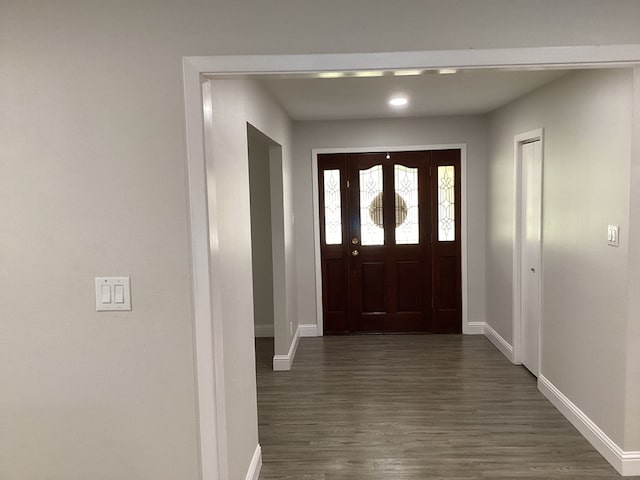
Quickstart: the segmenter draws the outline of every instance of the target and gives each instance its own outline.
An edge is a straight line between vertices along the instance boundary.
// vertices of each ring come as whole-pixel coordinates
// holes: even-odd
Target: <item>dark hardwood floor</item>
[[[615,471],[537,390],[535,378],[522,367],[513,366],[483,336],[426,335],[422,336],[350,336],[301,339],[293,368],[290,372],[272,372],[273,339],[257,339],[256,347],[260,444],[263,450],[263,465],[260,479],[334,480],[497,479],[621,479]]]

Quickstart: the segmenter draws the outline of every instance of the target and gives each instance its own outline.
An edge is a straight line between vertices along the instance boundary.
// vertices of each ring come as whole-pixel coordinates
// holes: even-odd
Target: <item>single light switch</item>
[[[608,231],[607,235],[608,245],[618,247],[619,245],[619,225],[608,225]]]
[[[96,306],[96,311],[131,311],[130,277],[95,277]]]

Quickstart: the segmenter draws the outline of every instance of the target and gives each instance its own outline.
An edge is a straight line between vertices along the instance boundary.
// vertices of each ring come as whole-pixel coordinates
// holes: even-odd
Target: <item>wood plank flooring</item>
[[[260,479],[334,480],[495,479],[621,479],[615,471],[537,390],[534,377],[521,367],[512,366],[485,337],[453,335],[385,336],[302,338],[291,372],[272,372],[273,339],[256,339],[256,350],[260,441],[263,451],[263,466]]]

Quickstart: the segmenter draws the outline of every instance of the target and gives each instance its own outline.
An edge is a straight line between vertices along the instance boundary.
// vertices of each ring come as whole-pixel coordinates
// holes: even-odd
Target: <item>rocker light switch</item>
[[[110,304],[111,302],[111,286],[107,284],[102,284],[101,287],[101,303],[104,304]]]
[[[96,306],[96,311],[131,311],[130,277],[95,277]]]
[[[608,225],[608,230],[607,237],[608,245],[612,246],[619,247],[619,225]]]
[[[124,289],[123,285],[116,284],[115,286],[114,284],[114,303],[119,304],[123,304],[125,295]]]

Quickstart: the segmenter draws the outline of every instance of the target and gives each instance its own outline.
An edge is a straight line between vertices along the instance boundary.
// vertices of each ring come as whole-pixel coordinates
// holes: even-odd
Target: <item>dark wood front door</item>
[[[328,334],[353,333],[405,333],[412,332],[461,333],[460,182],[460,150],[435,150],[433,151],[318,155],[324,332]]]

